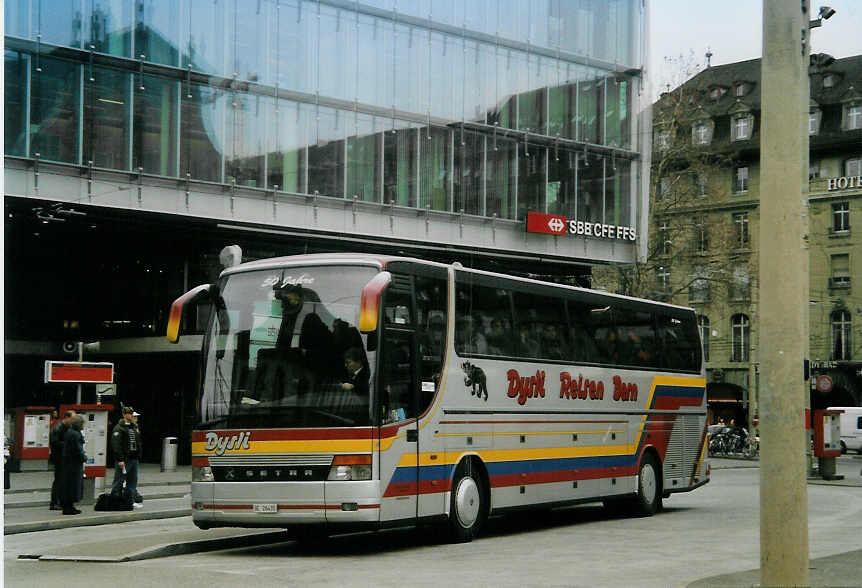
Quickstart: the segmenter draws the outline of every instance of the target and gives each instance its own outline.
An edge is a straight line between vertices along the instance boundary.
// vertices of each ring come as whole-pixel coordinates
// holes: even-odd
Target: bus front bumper
[[[380,498],[379,481],[283,482],[192,482],[191,495],[193,521],[200,528],[228,526],[245,527],[269,527],[282,528],[299,525],[361,524],[378,523],[380,514]]]

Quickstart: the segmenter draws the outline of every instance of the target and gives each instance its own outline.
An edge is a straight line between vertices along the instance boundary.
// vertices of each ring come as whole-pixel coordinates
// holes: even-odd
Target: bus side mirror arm
[[[203,300],[212,300],[215,289],[214,284],[204,284],[198,286],[187,292],[172,302],[166,336],[169,342],[175,344],[179,342],[181,325],[183,312],[186,307],[198,303]]]

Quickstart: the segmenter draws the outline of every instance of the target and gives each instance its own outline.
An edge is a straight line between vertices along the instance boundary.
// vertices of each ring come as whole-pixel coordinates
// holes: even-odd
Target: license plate
[[[277,504],[271,503],[265,504],[253,504],[253,511],[259,513],[276,513],[278,509]]]

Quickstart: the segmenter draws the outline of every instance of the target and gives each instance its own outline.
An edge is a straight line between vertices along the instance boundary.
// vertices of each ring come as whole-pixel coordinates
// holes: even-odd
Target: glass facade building
[[[637,106],[643,83],[644,8],[641,0],[211,0],[5,0],[5,148],[8,156],[263,190],[328,197],[501,219],[523,220],[527,210],[557,213],[586,221],[632,226],[635,164],[641,153],[635,141]]]

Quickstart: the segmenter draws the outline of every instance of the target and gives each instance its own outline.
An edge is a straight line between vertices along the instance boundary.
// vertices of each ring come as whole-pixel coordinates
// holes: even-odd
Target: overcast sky
[[[673,86],[681,83],[678,66],[666,63],[665,58],[670,57],[677,62],[682,54],[684,63],[697,66],[697,71],[705,65],[705,54],[709,48],[712,53],[711,64],[716,65],[762,57],[762,0],[650,0],[650,46],[651,85],[656,96],[669,81]],[[829,5],[837,12],[820,27],[812,31],[812,53],[825,52],[837,58],[862,54],[862,0],[809,0],[815,16],[820,6]],[[689,57],[693,50],[693,58]]]

